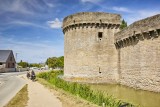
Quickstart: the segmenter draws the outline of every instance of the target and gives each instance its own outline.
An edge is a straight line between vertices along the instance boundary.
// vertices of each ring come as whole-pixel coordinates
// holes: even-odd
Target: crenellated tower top
[[[81,27],[100,27],[115,28],[119,28],[119,27],[121,23],[121,16],[119,14],[115,14],[100,12],[82,12],[74,14],[73,14],[64,18],[63,22],[63,26],[62,26],[64,34],[68,29],[72,28],[76,28],[74,29]]]

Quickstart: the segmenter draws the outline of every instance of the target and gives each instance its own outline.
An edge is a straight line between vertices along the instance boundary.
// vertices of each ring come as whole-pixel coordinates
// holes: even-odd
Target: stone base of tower
[[[139,89],[149,91],[156,92],[160,92],[160,87],[156,86],[142,86],[144,85],[139,86],[135,84],[131,85],[133,84],[128,83],[124,83],[120,80],[117,80],[109,78],[97,76],[87,77],[89,76],[73,76],[69,75],[71,76],[67,75],[66,77],[65,75],[61,77],[63,80],[71,82],[85,83],[94,84],[119,84],[130,87],[135,89]]]
[[[90,84],[95,83],[105,83],[116,84],[119,82],[117,80],[113,79],[100,76],[77,76],[73,75],[75,76],[67,75],[65,75],[61,78],[64,79],[66,81],[74,82],[85,83],[92,83]]]

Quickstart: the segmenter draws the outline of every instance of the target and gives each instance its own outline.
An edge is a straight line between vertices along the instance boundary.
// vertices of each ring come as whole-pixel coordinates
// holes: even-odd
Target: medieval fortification
[[[63,25],[63,30],[65,41],[64,46],[65,44],[64,51],[64,64],[65,62],[64,71],[64,77],[75,81],[90,82],[94,83],[98,82],[105,83],[117,83],[128,86],[145,90],[160,92],[160,31],[160,14],[141,20],[135,22],[123,30],[120,31],[121,20],[121,16],[119,14],[115,14],[99,12],[83,12],[68,16],[64,18]]]

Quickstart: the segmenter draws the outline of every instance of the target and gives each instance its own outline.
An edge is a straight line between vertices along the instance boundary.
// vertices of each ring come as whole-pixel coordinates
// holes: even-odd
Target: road
[[[16,94],[26,83],[23,79],[17,77],[17,75],[25,74],[27,72],[14,72],[10,73],[0,73],[0,107],[2,107],[8,103]]]

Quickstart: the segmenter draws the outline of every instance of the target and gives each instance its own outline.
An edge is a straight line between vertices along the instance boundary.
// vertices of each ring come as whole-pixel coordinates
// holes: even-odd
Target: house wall
[[[7,65],[4,64],[0,65],[0,68],[5,68],[5,66]]]
[[[15,68],[16,67],[16,63],[13,53],[11,52],[5,64],[7,65],[4,67],[9,68]]]

